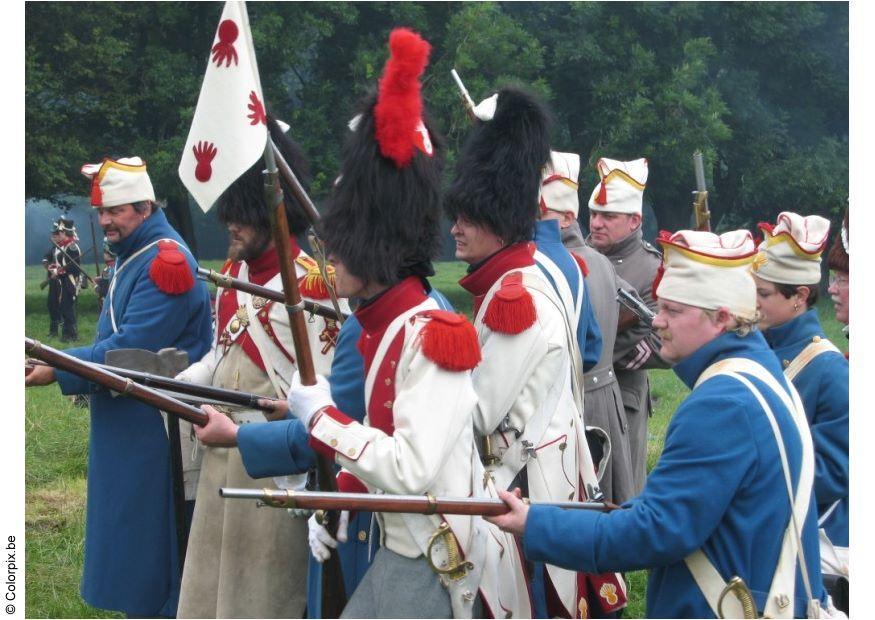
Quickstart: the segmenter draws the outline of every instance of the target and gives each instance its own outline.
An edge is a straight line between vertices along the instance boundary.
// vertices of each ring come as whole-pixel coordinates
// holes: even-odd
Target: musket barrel
[[[317,492],[271,489],[243,489],[223,487],[219,489],[220,496],[226,498],[257,500],[272,507],[299,508],[317,510],[350,510],[372,512],[427,514],[443,514],[497,516],[508,513],[508,506],[500,499],[485,498],[437,497],[425,495],[394,495],[333,492]],[[618,507],[607,502],[546,502],[530,501],[531,505],[555,506],[564,509],[610,511]]]
[[[197,408],[144,386],[138,384],[131,379],[123,377],[90,363],[84,361],[25,336],[25,349],[27,353],[44,361],[53,367],[62,369],[114,391],[126,395],[195,424],[205,426],[209,416]]]
[[[697,188],[698,191],[706,191],[705,177],[704,170],[703,155],[700,150],[696,150],[693,155],[694,170]]]
[[[277,291],[235,278],[206,268],[198,267],[197,272],[198,276],[209,281],[222,288],[231,288],[273,301],[277,303],[285,304],[285,297],[281,291]],[[349,316],[344,313],[338,314],[334,309],[303,299],[304,310],[327,319],[338,320]]]

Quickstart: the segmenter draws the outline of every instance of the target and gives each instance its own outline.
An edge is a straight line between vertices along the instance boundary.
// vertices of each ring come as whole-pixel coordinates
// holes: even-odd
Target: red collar
[[[511,270],[536,264],[533,257],[536,247],[533,242],[520,242],[509,246],[496,253],[474,271],[461,279],[458,283],[474,296],[477,307],[487,292],[500,277]]]
[[[394,286],[380,294],[375,300],[361,307],[354,312],[362,327],[364,332],[373,337],[382,334],[393,320],[402,313],[426,300],[427,296],[421,279],[416,276],[409,276]]]
[[[275,246],[271,246],[269,249],[256,258],[247,262],[249,273],[249,281],[258,285],[263,286],[277,274],[279,270],[279,263],[278,254]],[[300,249],[294,237],[290,238],[292,260],[296,259],[300,253]]]

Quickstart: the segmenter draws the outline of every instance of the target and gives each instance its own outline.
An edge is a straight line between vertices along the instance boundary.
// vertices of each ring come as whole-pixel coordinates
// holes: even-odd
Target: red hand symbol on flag
[[[238,56],[233,44],[237,39],[239,31],[237,26],[233,20],[225,20],[220,23],[218,30],[219,42],[214,45],[211,51],[213,55],[212,61],[216,63],[217,67],[221,67],[222,61],[226,62],[226,67],[230,66],[232,59],[236,66],[238,63]]]
[[[217,153],[217,148],[210,142],[201,141],[191,148],[198,163],[195,170],[195,176],[198,181],[203,182],[207,182],[211,178],[212,172],[211,163]]]
[[[259,122],[266,125],[266,117],[263,105],[259,99],[255,91],[251,91],[250,96],[250,102],[247,107],[252,112],[246,116],[251,119],[251,125],[257,125]]]

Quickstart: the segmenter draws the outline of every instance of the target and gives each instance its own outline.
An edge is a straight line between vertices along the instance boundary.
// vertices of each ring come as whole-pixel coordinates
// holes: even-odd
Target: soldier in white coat
[[[247,475],[237,447],[201,446],[203,457],[190,536],[182,580],[178,618],[270,618],[303,617],[306,605],[307,557],[307,527],[304,519],[291,519],[282,511],[259,510],[254,503],[224,501],[217,493],[218,487],[260,488],[276,486],[273,479],[253,479]],[[216,334],[209,352],[176,377],[178,379],[284,399],[296,365],[288,315],[284,305],[226,287],[216,296]],[[278,291],[282,289],[278,255],[273,239],[263,189],[264,162],[260,159],[218,199],[218,217],[229,231],[231,257],[222,271],[238,279]],[[330,320],[314,316],[306,325],[316,371],[329,373],[338,327]],[[328,293],[314,260],[300,249],[293,236],[291,248],[303,298],[325,304]],[[272,118],[268,120],[272,136],[300,176],[305,164],[300,149],[287,138]],[[292,234],[304,232],[308,223],[289,192],[285,192],[286,214]],[[230,409],[225,413],[237,424],[266,424],[270,419],[262,411]],[[302,488],[306,474],[277,480],[283,486]]]
[[[460,154],[455,179],[444,202],[456,243],[456,257],[470,264],[469,273],[459,283],[474,296],[475,326],[484,358],[472,374],[478,399],[474,415],[475,430],[483,438],[482,456],[490,477],[499,490],[519,486],[532,499],[545,501],[594,500],[602,498],[585,435],[581,391],[582,362],[575,335],[577,326],[557,293],[533,258],[535,247],[531,242],[538,217],[541,170],[550,156],[547,115],[541,103],[530,94],[515,88],[504,88],[474,108],[479,120]],[[624,587],[618,575],[583,575],[551,565],[533,564],[532,587],[536,616],[579,617],[596,600],[607,613],[625,605]]]
[[[296,373],[288,396],[289,410],[306,425],[313,448],[342,467],[337,484],[341,491],[471,497],[488,495],[473,435],[472,411],[477,402],[470,371],[481,360],[475,330],[464,316],[440,310],[429,296],[425,277],[432,272],[431,259],[439,248],[440,179],[444,152],[443,139],[427,124],[419,94],[419,78],[427,61],[430,45],[409,29],[395,29],[389,37],[391,56],[384,70],[378,95],[367,98],[344,147],[340,176],[329,199],[323,223],[323,238],[336,274],[338,294],[365,300],[354,312],[362,327],[359,349],[364,357],[366,417],[362,424],[334,406],[328,382],[320,377],[316,386],[302,386]],[[341,617],[467,617],[484,612],[494,616],[531,616],[521,560],[513,538],[490,526],[479,516],[428,515],[376,513],[382,541],[371,566],[349,601]],[[337,541],[312,519],[311,548],[318,557]],[[337,538],[345,536],[342,516]]]

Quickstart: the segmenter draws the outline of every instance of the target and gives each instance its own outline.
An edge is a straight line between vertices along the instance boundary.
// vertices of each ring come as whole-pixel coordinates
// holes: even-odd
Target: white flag
[[[225,4],[208,61],[207,68],[190,131],[182,156],[178,171],[182,181],[204,212],[209,210],[221,194],[263,154],[267,138],[266,116],[256,58],[249,25],[245,2],[228,0]]]

